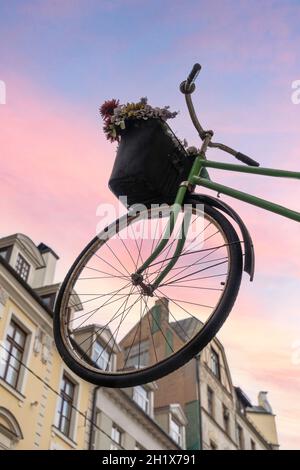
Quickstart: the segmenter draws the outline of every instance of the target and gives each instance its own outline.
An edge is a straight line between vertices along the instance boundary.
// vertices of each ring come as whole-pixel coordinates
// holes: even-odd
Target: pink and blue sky
[[[260,161],[262,165],[300,171],[300,105],[291,103],[292,81],[300,79],[300,0],[243,0],[179,1],[101,0],[13,0],[0,3],[0,79],[6,82],[8,103],[0,106],[1,196],[1,236],[21,231],[37,242],[44,241],[60,255],[57,280],[61,280],[74,258],[94,234],[97,223],[96,208],[102,202],[115,202],[106,185],[113,162],[115,147],[104,139],[97,108],[105,99],[118,98],[123,102],[147,96],[151,104],[158,106],[169,104],[172,110],[180,110],[180,115],[170,124],[175,132],[195,146],[199,142],[188,116],[183,97],[178,90],[178,85],[186,76],[195,61],[203,65],[194,96],[196,108],[205,127],[214,129],[217,140],[232,146]],[[250,230],[256,249],[256,276],[252,284],[245,275],[238,300],[229,319],[219,335],[225,346],[235,385],[241,386],[255,403],[257,390],[267,390],[276,415],[281,448],[300,448],[300,295],[300,229],[297,223],[223,197],[240,213]],[[215,172],[210,172],[221,182],[299,210],[300,182]],[[211,156],[223,162],[228,156],[212,151]]]

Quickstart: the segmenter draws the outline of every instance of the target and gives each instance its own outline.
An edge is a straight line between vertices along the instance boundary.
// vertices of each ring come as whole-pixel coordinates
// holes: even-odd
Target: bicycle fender
[[[186,196],[184,203],[198,203],[210,205],[219,210],[223,212],[229,216],[237,223],[239,227],[243,237],[245,254],[244,259],[244,271],[248,273],[250,277],[250,281],[253,281],[254,276],[255,264],[255,256],[253,243],[249,232],[243,221],[236,211],[227,204],[219,199],[205,194],[200,194],[194,193]]]

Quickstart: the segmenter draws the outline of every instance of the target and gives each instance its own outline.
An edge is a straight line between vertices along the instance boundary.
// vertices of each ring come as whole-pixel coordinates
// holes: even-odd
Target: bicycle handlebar
[[[193,93],[195,89],[195,85],[194,82],[198,75],[201,69],[201,65],[199,63],[195,63],[191,71],[186,80],[181,83],[180,86],[180,91],[185,95]]]
[[[235,158],[241,161],[247,165],[250,166],[254,166],[258,167],[259,165],[259,163],[246,155],[240,152],[238,152],[235,156]]]
[[[200,137],[203,141],[207,138],[208,134],[210,136],[207,142],[206,147],[218,148],[232,155],[237,159],[250,166],[259,166],[260,164],[256,161],[242,153],[235,150],[222,143],[216,143],[211,141],[211,137],[213,136],[213,131],[205,131],[201,125],[198,119],[192,102],[191,95],[195,91],[195,86],[194,82],[198,75],[201,69],[201,65],[199,63],[195,63],[187,79],[180,84],[180,91],[184,94],[191,119]]]
[[[199,63],[195,63],[193,67],[186,81],[188,85],[190,85],[194,82],[198,75],[201,69],[201,65]]]

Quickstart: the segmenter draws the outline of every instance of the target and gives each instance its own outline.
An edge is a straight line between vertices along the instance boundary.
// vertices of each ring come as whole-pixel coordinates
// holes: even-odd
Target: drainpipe
[[[96,412],[97,394],[98,390],[102,387],[99,386],[96,386],[93,391],[92,411],[91,421],[89,437],[89,444],[88,446],[89,450],[96,450],[94,449],[95,441],[95,431],[94,424],[96,420]]]
[[[203,440],[202,421],[202,417],[201,400],[201,396],[200,375],[200,352],[199,354],[195,356],[196,373],[197,393],[198,398],[199,426],[199,450],[203,450]]]

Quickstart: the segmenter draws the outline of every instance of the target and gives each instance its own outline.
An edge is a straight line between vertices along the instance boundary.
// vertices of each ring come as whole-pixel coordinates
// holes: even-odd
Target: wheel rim
[[[99,235],[100,239],[95,240],[81,258],[69,277],[60,302],[60,329],[65,348],[75,362],[89,371],[106,376],[116,376],[138,373],[140,369],[149,370],[181,352],[198,335],[201,328],[214,314],[223,297],[231,264],[229,245],[221,226],[208,214],[201,218],[203,212],[194,208],[191,224],[197,226],[194,231],[189,231],[188,238],[181,257],[152,297],[142,294],[140,287],[132,284],[131,275],[152,251],[162,234],[167,221],[166,213],[160,209],[150,215],[148,210],[137,216],[129,216],[118,221],[116,234],[112,236],[113,225]],[[172,255],[176,245],[176,237],[172,237],[160,255],[145,272],[145,281],[151,283],[156,276]],[[152,235],[152,240],[144,236],[146,223],[148,229],[147,233]],[[144,234],[138,238],[134,236],[129,240],[128,236],[130,232],[135,235]],[[123,229],[127,229],[127,237],[122,238]],[[173,234],[178,233],[179,219]],[[106,240],[100,240],[105,232]],[[136,230],[131,230],[135,224]],[[168,332],[173,332],[172,337]],[[162,216],[158,217],[160,211]]]

